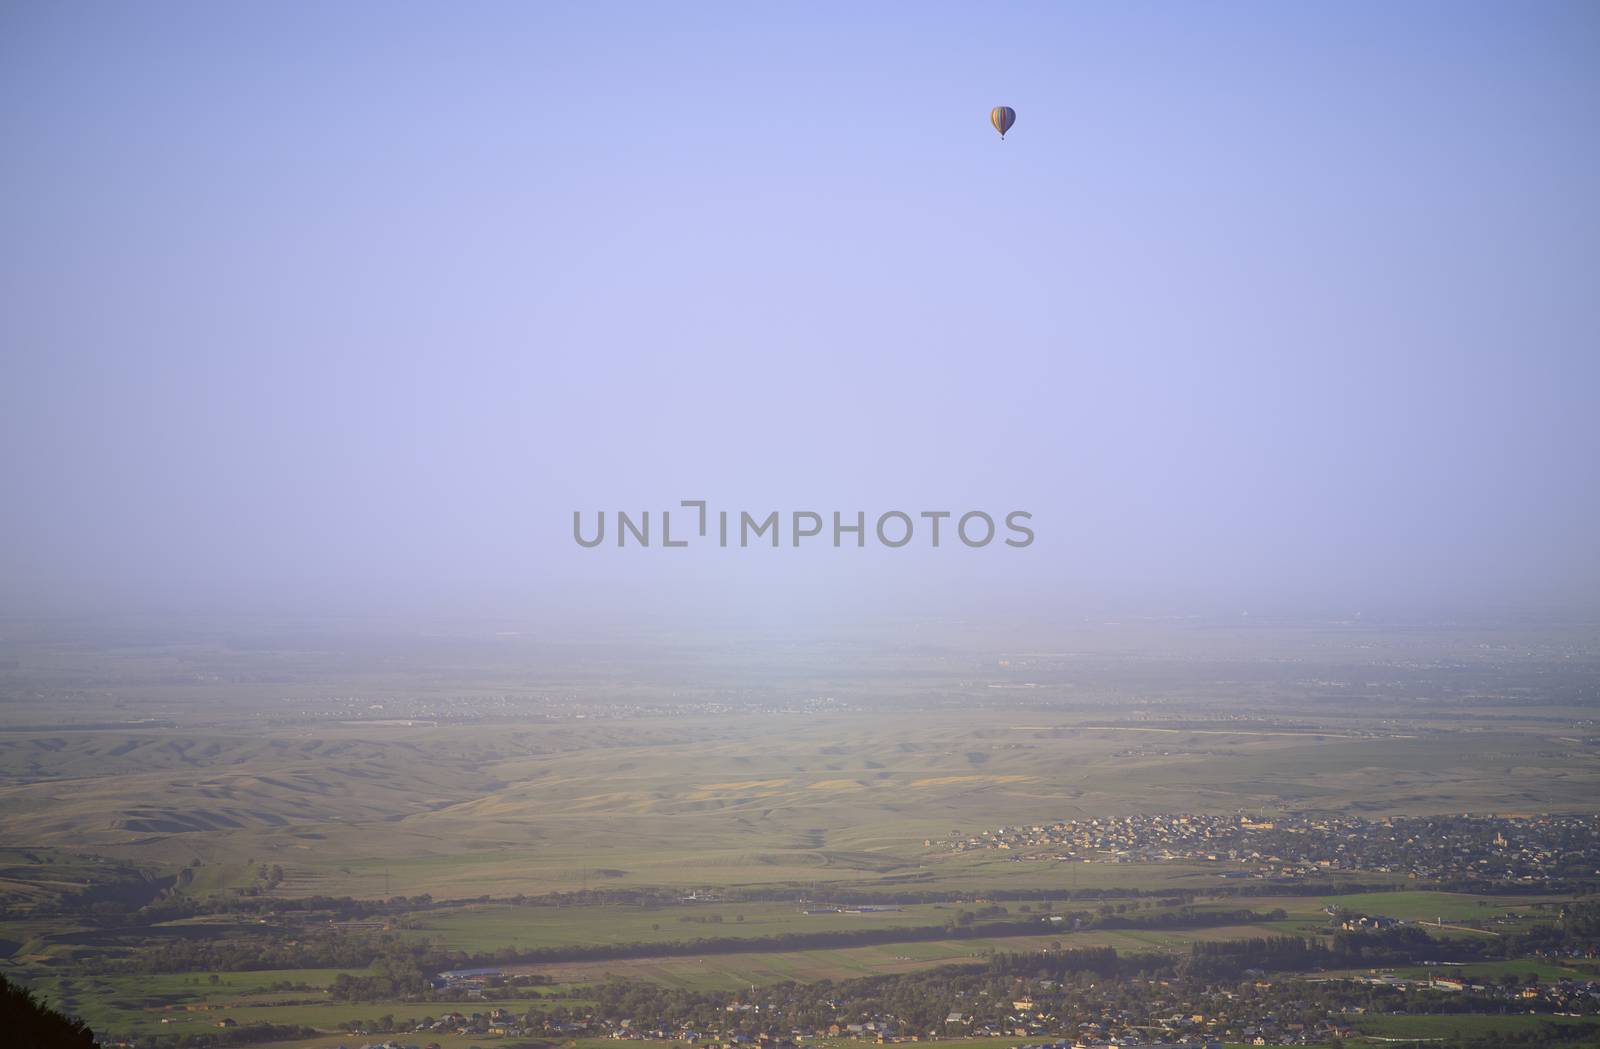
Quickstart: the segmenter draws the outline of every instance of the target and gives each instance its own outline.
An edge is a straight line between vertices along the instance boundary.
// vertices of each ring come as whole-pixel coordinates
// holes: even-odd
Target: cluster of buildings
[[[1096,1007],[1094,1019],[1081,1019],[1083,1003],[1057,1011],[1025,994],[1012,1000],[1002,1018],[983,1021],[960,1012],[950,1012],[945,1024],[947,1035],[970,1038],[1011,1036],[1046,1040],[1020,1045],[1013,1049],[1114,1049],[1120,1047],[1206,1049],[1228,1042],[1261,1045],[1321,1044],[1332,1038],[1350,1038],[1357,1033],[1343,1018],[1333,1018],[1312,1022],[1296,1017],[1300,1010],[1292,1000],[1248,1001],[1235,992],[1223,991],[1192,997],[1177,993],[1171,981],[1155,979],[1140,982],[1138,1004],[1111,996]],[[1252,988],[1257,992],[1270,992],[1275,984],[1260,980]],[[1047,993],[1054,989],[1053,981],[1036,981]]]
[[[1040,1037],[1044,1029],[1025,1024],[963,1027],[958,1020],[947,1023],[948,1030],[942,1035],[925,1035],[911,1031],[891,1018],[856,1023],[832,1024],[819,1031],[701,1033],[687,1028],[640,1029],[621,1024],[608,1033],[615,1040],[679,1041],[704,1049],[797,1049],[820,1042],[849,1041],[875,1045],[896,1045],[970,1038]],[[1010,1049],[1222,1049],[1223,1040],[1204,1031],[1204,1018],[1175,1015],[1148,1031],[1120,1030],[1109,1024],[1085,1023],[1072,1036],[1011,1046]],[[1246,1025],[1238,1034],[1248,1043],[1263,1045],[1318,1044],[1330,1037],[1350,1037],[1356,1032],[1346,1024],[1277,1024],[1270,1021],[1261,1025]]]
[[[1555,1013],[1593,1013],[1600,1002],[1600,981],[1582,980],[1564,978],[1553,981],[1498,980],[1452,973],[1447,969],[1419,978],[1402,977],[1391,973],[1376,973],[1354,978],[1359,982],[1382,986],[1452,993],[1464,993],[1525,1006],[1536,1004],[1546,1007],[1544,1011]]]
[[[1565,878],[1585,878],[1600,873],[1600,815],[1497,816],[1468,814],[1425,817],[1395,816],[1373,821],[1354,816],[1295,814],[1258,818],[1242,814],[1142,814],[997,827],[924,844],[953,851],[1010,850],[1019,859],[1122,863],[1196,862],[1230,864],[1230,876],[1299,877],[1354,871],[1403,874],[1416,879],[1474,878],[1535,884]]]
[[[417,1022],[405,1021],[402,1029],[420,1034],[448,1034],[469,1037],[486,1037],[491,1038],[516,1037],[551,1033],[542,1019],[532,1015],[519,1016],[504,1008],[495,1008],[485,1012],[465,1013],[457,1011],[448,1012],[436,1018],[427,1017]],[[409,1043],[403,1045],[390,1041],[364,1045],[361,1049],[425,1049]],[[583,1033],[581,1025],[569,1025],[571,1035]],[[438,1049],[438,1043],[429,1043],[426,1049]]]
[[[1368,1011],[1391,1012],[1415,993],[1467,994],[1481,999],[1472,1012],[1496,1012],[1500,1001],[1513,1010],[1593,1015],[1600,1010],[1600,981],[1562,980],[1543,983],[1473,978],[1442,971],[1413,979],[1386,973],[1285,981],[1261,979],[1198,991],[1163,978],[1082,982],[1070,988],[1053,980],[1016,980],[1009,996],[983,989],[956,992],[956,1006],[933,1031],[916,1027],[889,1012],[858,1014],[818,1026],[783,1021],[784,1005],[761,994],[731,999],[717,1010],[722,1019],[658,1017],[648,1022],[594,1012],[561,1018],[533,1010],[520,1017],[501,1007],[480,1013],[450,1012],[400,1026],[406,1032],[484,1037],[606,1037],[620,1041],[678,1042],[702,1049],[804,1049],[809,1045],[845,1042],[882,1045],[981,1038],[1018,1039],[1010,1049],[1216,1049],[1224,1043],[1255,1045],[1312,1045],[1359,1036],[1352,1022]],[[432,1049],[386,1042],[361,1049]],[[850,1013],[845,1003],[829,1001],[830,1012]]]

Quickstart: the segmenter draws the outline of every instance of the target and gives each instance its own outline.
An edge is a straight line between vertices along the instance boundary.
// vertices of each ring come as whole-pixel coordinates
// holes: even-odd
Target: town
[[[1326,1044],[1357,1037],[1362,1018],[1396,1014],[1517,1014],[1550,1017],[1600,1014],[1600,980],[1489,978],[1453,975],[1448,964],[1414,978],[1383,970],[1309,975],[1272,975],[1244,963],[1282,961],[1298,947],[1268,942],[1249,949],[1201,950],[1178,964],[1153,956],[1120,956],[1106,949],[996,955],[983,966],[806,986],[789,984],[726,994],[699,994],[615,981],[583,990],[593,1008],[546,1007],[519,1013],[503,1007],[473,1013],[453,1009],[408,1020],[352,1021],[343,1026],[352,1035],[602,1038],[670,1042],[714,1049],[794,1049],[802,1045],[847,1042],[881,1045],[978,1039],[1015,1039],[1009,1049],[1107,1049],[1121,1047]],[[493,993],[516,977],[482,970],[459,976],[460,981]],[[1383,938],[1357,934],[1369,950]]]
[[[1330,872],[1367,872],[1433,880],[1469,879],[1538,885],[1591,878],[1600,866],[1600,817],[1591,815],[1496,816],[1467,814],[1424,817],[1395,816],[1373,821],[1358,816],[1293,814],[1277,816],[1174,814],[1134,815],[1000,827],[923,843],[957,852],[987,849],[1013,851],[1017,859],[1123,863],[1194,862],[1228,864],[1218,876],[1286,879],[1325,876]]]

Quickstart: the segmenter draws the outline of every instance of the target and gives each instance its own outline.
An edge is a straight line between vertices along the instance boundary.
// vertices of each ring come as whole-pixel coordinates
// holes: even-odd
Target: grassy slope
[[[1142,810],[1268,811],[1289,804],[1375,812],[1591,807],[1600,795],[1600,764],[1584,754],[1552,759],[1543,733],[1515,731],[1473,734],[1469,748],[1495,752],[1494,767],[1464,761],[1462,738],[1400,733],[1386,738],[1224,731],[1164,733],[1158,753],[1142,730],[1090,728],[1068,715],[997,716],[987,713],[896,718],[865,714],[440,727],[360,726],[306,735],[148,732],[0,733],[0,804],[9,841],[96,849],[170,867],[203,858],[197,885],[207,889],[248,884],[257,863],[282,863],[290,872],[281,892],[463,895],[530,893],[600,884],[599,869],[616,873],[603,884],[691,886],[790,882],[892,884],[908,879],[977,886],[998,876],[1020,885],[1119,884],[1139,874],[1171,884],[1204,883],[1222,864],[1142,873],[1115,866],[1019,862],[1007,852],[957,856],[921,845],[950,831]]]

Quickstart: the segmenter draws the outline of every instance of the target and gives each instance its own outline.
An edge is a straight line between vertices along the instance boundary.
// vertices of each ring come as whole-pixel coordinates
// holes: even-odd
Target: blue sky
[[[528,608],[642,593],[739,610],[803,596],[817,607],[872,601],[1149,600],[1551,604],[1600,594],[1596,135],[1600,114],[1600,15],[1592,4],[792,5],[12,4],[0,8],[0,484],[0,567],[19,606],[62,601],[386,602],[483,593]],[[1029,509],[1040,537],[1028,551],[584,551],[570,541],[571,511],[658,509],[689,497],[749,510]],[[995,104],[1015,107],[1018,125],[1002,144],[986,120]]]

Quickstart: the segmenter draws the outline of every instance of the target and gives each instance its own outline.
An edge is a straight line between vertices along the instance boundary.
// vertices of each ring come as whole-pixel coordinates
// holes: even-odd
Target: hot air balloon
[[[1014,125],[1016,117],[1014,111],[1011,107],[1003,106],[993,108],[990,115],[991,123],[1003,139],[1007,131]]]

